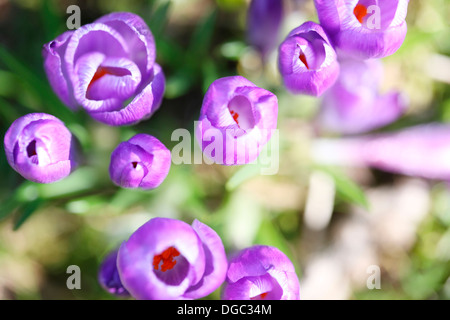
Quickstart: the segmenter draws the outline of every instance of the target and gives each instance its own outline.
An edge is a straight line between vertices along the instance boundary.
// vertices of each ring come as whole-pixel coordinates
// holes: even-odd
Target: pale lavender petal
[[[54,91],[64,104],[75,111],[79,105],[74,98],[72,85],[68,75],[66,66],[64,62],[64,57],[68,42],[74,31],[67,31],[62,34],[52,41],[44,45],[42,52],[44,60],[44,69],[47,75],[48,80]]]
[[[113,12],[98,19],[96,22],[103,23],[111,27],[121,34],[123,38],[128,40],[127,41],[130,53],[130,58],[139,68],[142,75],[146,75],[151,74],[155,60],[156,54],[155,44],[153,36],[147,25],[141,17],[129,12]]]
[[[119,110],[108,112],[109,111],[99,112],[91,112],[90,114],[94,119],[112,126],[131,125],[148,118],[158,109],[162,101],[165,88],[165,79],[164,74],[160,66],[155,63],[153,71],[154,73],[153,77],[149,78],[143,85],[144,86],[134,98],[128,105]]]
[[[205,271],[201,280],[195,285],[190,287],[183,296],[190,299],[198,299],[207,296],[219,287],[225,280],[227,269],[227,259],[224,247],[222,241],[215,231],[208,226],[196,220],[192,223],[192,228],[196,231],[202,242],[205,255]]]

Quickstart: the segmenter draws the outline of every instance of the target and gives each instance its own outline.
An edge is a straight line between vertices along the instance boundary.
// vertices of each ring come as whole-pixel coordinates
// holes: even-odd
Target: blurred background
[[[158,216],[178,218],[190,223],[197,218],[217,231],[229,253],[256,244],[275,245],[292,259],[300,279],[302,299],[450,299],[450,185],[444,181],[432,181],[362,168],[319,166],[311,157],[310,147],[317,135],[312,124],[319,108],[320,99],[304,96],[293,96],[283,88],[277,68],[277,55],[274,51],[264,65],[258,52],[249,46],[245,38],[248,0],[53,1],[49,0],[0,0],[0,133],[2,137],[14,119],[31,112],[45,112],[60,117],[80,142],[84,157],[83,164],[65,180],[50,185],[41,185],[26,181],[8,165],[4,152],[0,153],[0,299],[116,299],[101,289],[97,281],[97,271],[102,258],[150,218]],[[42,46],[66,30],[67,7],[73,4],[80,6],[82,26],[111,11],[129,11],[140,15],[148,24],[156,39],[158,63],[163,67],[167,80],[165,98],[159,111],[150,119],[132,127],[111,127],[94,121],[82,111],[73,113],[61,103],[50,87],[43,69]],[[275,93],[279,100],[279,172],[275,175],[262,175],[256,165],[229,167],[217,165],[173,165],[165,182],[153,192],[121,189],[113,185],[108,174],[110,153],[120,142],[139,132],[155,135],[170,149],[178,143],[170,138],[176,128],[185,128],[192,132],[207,88],[218,77],[240,74],[256,84]],[[383,59],[384,79],[381,90],[398,90],[409,98],[408,110],[398,121],[377,131],[387,131],[429,122],[450,122],[450,31],[448,27],[449,0],[410,0],[407,18],[408,32],[402,47],[393,55]],[[285,0],[285,13],[279,42],[295,27],[308,20],[318,21],[312,0]],[[81,270],[81,290],[68,290],[66,268],[77,264]],[[372,265],[380,268],[381,289],[370,290],[366,284],[373,272]],[[205,299],[220,299],[219,289]]]

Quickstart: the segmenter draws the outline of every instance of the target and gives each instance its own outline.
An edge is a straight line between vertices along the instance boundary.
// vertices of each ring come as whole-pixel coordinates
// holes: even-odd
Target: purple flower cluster
[[[131,296],[137,299],[153,300],[184,299],[197,299],[205,297],[220,287],[226,279],[227,285],[222,298],[235,300],[252,299],[267,299],[271,300],[290,299],[299,299],[299,289],[298,280],[293,266],[289,259],[275,247],[257,246],[243,250],[228,264],[224,247],[220,238],[214,230],[197,220],[190,225],[182,221],[168,218],[153,218],[138,229],[116,250],[107,255],[100,267],[98,277],[101,286],[110,293],[119,296]]]

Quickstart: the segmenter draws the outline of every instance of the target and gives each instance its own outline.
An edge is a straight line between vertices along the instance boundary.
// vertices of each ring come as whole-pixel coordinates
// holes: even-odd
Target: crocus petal
[[[355,58],[363,59],[380,58],[393,54],[399,48],[403,42],[406,34],[407,28],[405,20],[409,0],[394,0],[390,1],[370,0],[315,0],[315,5],[317,10],[320,23],[330,36],[335,46],[342,52]],[[358,19],[357,6],[361,6],[365,12]]]
[[[254,161],[257,157],[261,149],[269,140],[277,125],[278,103],[276,96],[270,92],[258,87],[243,77],[234,76],[219,79],[213,82],[205,95],[200,113],[199,125],[196,129],[196,135],[204,153],[216,163],[227,165],[245,164]]]
[[[28,180],[41,183],[49,183],[57,181],[69,175],[76,166],[75,155],[75,149],[72,136],[70,132],[59,119],[50,115],[41,113],[34,113],[22,117],[16,120],[10,127],[5,135],[4,142],[4,147],[8,162],[14,170],[15,170]]]
[[[150,30],[142,18],[130,12],[113,12],[98,19],[96,22],[103,23],[111,27],[121,34],[124,39],[127,39],[131,59],[139,68],[141,74],[146,75],[151,73],[155,61],[156,53],[154,38]]]
[[[315,161],[319,163],[352,166],[367,166],[394,173],[431,179],[444,180],[450,180],[450,150],[449,146],[450,136],[450,126],[443,124],[432,123],[408,128],[397,132],[368,135],[356,138],[336,139],[321,139],[314,142],[312,151]]]
[[[266,59],[268,54],[277,46],[279,33],[283,14],[283,2],[279,0],[253,0],[250,4],[247,15],[247,35],[248,43],[258,49],[264,60]]]
[[[205,255],[205,271],[201,280],[195,285],[190,287],[184,295],[185,298],[198,299],[207,296],[219,287],[225,280],[227,269],[227,259],[224,247],[222,241],[215,231],[206,225],[197,220],[194,220],[192,227],[197,233],[202,242]]]
[[[62,34],[52,41],[44,45],[42,52],[44,60],[44,69],[47,75],[47,77],[54,91],[64,104],[73,110],[77,109],[78,105],[73,95],[72,85],[69,79],[66,66],[64,62],[64,57],[68,42],[74,31],[67,31]]]
[[[327,36],[321,26],[312,22],[306,22],[299,27],[291,31],[287,37],[279,47],[279,57],[278,61],[279,69],[286,87],[289,91],[295,94],[306,94],[315,96],[319,96],[335,82],[339,73],[339,65],[336,59],[336,54],[329,41]]]
[[[139,92],[129,104],[123,108],[119,110],[108,112],[109,111],[99,112],[91,112],[90,114],[94,119],[112,126],[131,125],[148,118],[158,109],[162,101],[163,95],[165,88],[165,79],[164,74],[160,66],[154,63],[153,76],[148,79],[141,91],[137,90]]]
[[[265,299],[295,300],[299,299],[299,284],[295,269],[290,260],[281,251],[274,247],[262,246],[258,245],[242,250],[230,261],[227,276],[226,284],[223,294],[223,299],[252,299],[250,298]]]
[[[142,226],[120,247],[118,257],[118,267],[121,280],[126,289],[137,299],[177,299],[181,297],[188,287],[196,284],[201,278],[205,270],[205,256],[201,241],[196,232],[187,223],[177,220],[166,218],[154,218]],[[177,282],[175,283],[163,275],[153,268],[154,257],[159,255],[167,249],[172,247],[176,248],[182,261],[178,260],[173,269],[165,272],[180,270],[181,274],[176,274]]]
[[[114,295],[121,297],[129,297],[130,295],[123,285],[120,279],[119,273],[117,267],[117,260],[118,250],[114,250],[105,257],[99,269],[98,276],[98,280],[101,286],[108,292]]]
[[[128,141],[120,143],[111,155],[111,160],[109,168],[110,177],[115,184],[124,188],[132,188],[153,189],[159,186],[167,176],[170,169],[171,161],[171,153],[158,139],[146,134],[137,134]]]
[[[378,60],[367,60],[367,61],[347,59],[340,62],[341,66],[341,70],[340,75],[335,85],[324,94],[319,114],[316,123],[320,130],[338,133],[351,134],[366,132],[386,125],[398,119],[406,110],[407,104],[405,97],[401,94],[396,92],[391,92],[384,95],[379,95],[379,86],[381,81],[382,65]]]

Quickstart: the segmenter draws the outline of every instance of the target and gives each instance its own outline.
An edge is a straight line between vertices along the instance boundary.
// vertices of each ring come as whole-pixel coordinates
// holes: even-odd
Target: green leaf
[[[42,199],[37,199],[35,200],[27,203],[20,208],[13,228],[14,230],[18,230],[29,217],[40,207],[43,202]]]
[[[359,186],[346,175],[342,172],[336,168],[326,167],[319,167],[318,169],[330,175],[333,179],[335,183],[336,189],[336,193],[337,197],[346,202],[360,206],[369,211],[369,204],[365,194],[361,187]]]
[[[155,40],[158,44],[159,39],[161,36],[167,23],[169,10],[171,5],[171,1],[167,1],[167,2],[162,4],[152,13],[150,18],[147,23],[154,37],[155,37]]]
[[[201,64],[204,62],[200,58],[207,55],[208,51],[210,48],[212,38],[214,31],[214,26],[216,22],[217,10],[213,10],[206,18],[197,25],[191,38],[188,51],[190,55],[196,59],[197,63]]]

